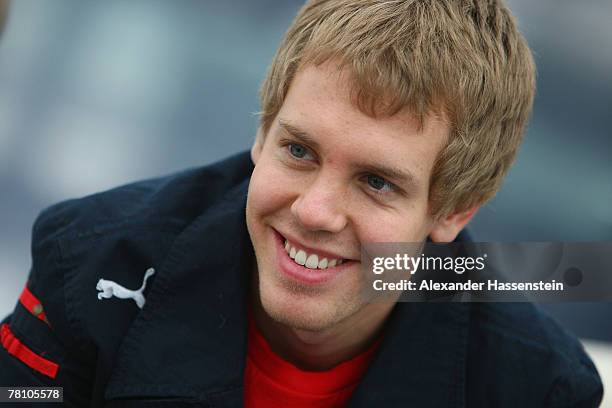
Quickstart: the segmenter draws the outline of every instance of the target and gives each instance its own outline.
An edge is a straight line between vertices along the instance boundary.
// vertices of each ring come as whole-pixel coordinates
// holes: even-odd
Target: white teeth
[[[314,254],[313,254],[309,256],[308,257],[305,264],[306,267],[312,269],[316,269],[318,265],[318,256]]]
[[[329,261],[326,257],[319,260],[319,256],[315,254],[308,254],[303,250],[299,250],[292,246],[288,240],[285,240],[284,247],[290,258],[294,259],[297,264],[304,266],[310,269],[324,269],[336,266],[341,264],[342,260],[333,259]]]
[[[294,260],[295,260],[296,263],[300,265],[304,265],[306,261],[306,254],[303,250],[299,250],[295,256]]]

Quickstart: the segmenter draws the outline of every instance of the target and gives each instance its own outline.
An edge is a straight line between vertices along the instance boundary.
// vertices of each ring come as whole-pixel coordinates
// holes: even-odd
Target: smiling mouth
[[[278,271],[285,277],[294,282],[311,287],[319,286],[327,284],[348,271],[353,270],[352,265],[358,262],[351,259],[345,259],[339,257],[331,251],[319,250],[303,246],[292,238],[287,238],[273,228],[272,229],[276,243]]]
[[[305,250],[293,245],[288,239],[284,238],[284,246],[285,250],[291,259],[298,265],[311,269],[328,269],[342,264],[344,260],[340,258],[325,257],[322,255],[313,253],[309,253]]]
[[[331,252],[309,248],[291,239],[286,237],[277,230],[273,228],[277,240],[280,246],[287,255],[287,260],[292,264],[306,269],[322,271],[334,271],[340,266],[345,269],[357,261],[340,257]]]

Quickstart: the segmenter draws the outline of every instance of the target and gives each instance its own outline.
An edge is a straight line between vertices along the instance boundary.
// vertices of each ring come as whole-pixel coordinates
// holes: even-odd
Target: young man
[[[366,406],[465,407],[518,406],[597,407],[603,390],[597,372],[579,343],[530,304],[426,303],[364,302],[361,296],[361,245],[370,242],[448,242],[468,239],[463,229],[480,206],[495,194],[515,155],[531,108],[534,91],[534,68],[530,53],[507,8],[500,1],[442,1],[318,0],[305,3],[278,50],[263,86],[261,124],[252,150],[217,164],[59,204],[43,212],[33,227],[33,269],[15,312],[2,323],[0,386],[63,386],[65,401],[78,406],[288,406],[299,407]]]

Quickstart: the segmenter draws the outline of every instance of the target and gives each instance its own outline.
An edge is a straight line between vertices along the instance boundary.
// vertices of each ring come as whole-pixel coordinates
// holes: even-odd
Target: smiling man
[[[258,297],[263,307],[256,314],[258,323],[277,348],[290,357],[294,352],[303,366],[321,369],[328,368],[354,355],[377,334],[393,305],[380,303],[360,304],[359,294],[363,284],[360,270],[361,242],[420,242],[430,236],[437,241],[452,241],[474,212],[473,210],[436,221],[431,218],[429,204],[429,184],[435,160],[448,138],[449,128],[444,118],[428,117],[422,127],[408,108],[391,116],[376,118],[362,112],[351,98],[351,72],[330,61],[318,66],[311,64],[303,67],[296,75],[282,105],[265,136],[261,130],[251,152],[255,168],[251,179],[247,204],[247,223],[257,258]]]
[[[595,407],[603,392],[598,374],[579,342],[531,304],[437,303],[368,302],[359,294],[364,284],[361,260],[362,245],[374,242],[448,242],[469,240],[464,228],[480,206],[495,194],[518,149],[533,101],[535,70],[529,49],[503,2],[482,0],[444,1],[308,0],[289,29],[271,65],[261,91],[261,123],[252,149],[216,164],[58,204],[42,213],[33,227],[33,268],[14,313],[1,323],[0,386],[63,386],[64,400],[77,406],[110,407],[182,406],[315,407],[504,407]]]

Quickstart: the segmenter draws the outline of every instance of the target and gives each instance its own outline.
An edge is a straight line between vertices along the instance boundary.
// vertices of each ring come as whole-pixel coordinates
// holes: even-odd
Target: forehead
[[[435,159],[448,139],[449,127],[445,119],[433,115],[426,117],[422,124],[407,108],[391,116],[373,117],[361,111],[355,102],[355,96],[349,72],[331,63],[326,63],[318,66],[310,65],[301,68],[293,80],[273,127],[283,131],[279,123],[288,123],[311,136],[329,157],[335,157],[337,162],[343,160],[357,160],[383,164],[388,167],[403,168],[412,173],[419,179],[429,180]]]

